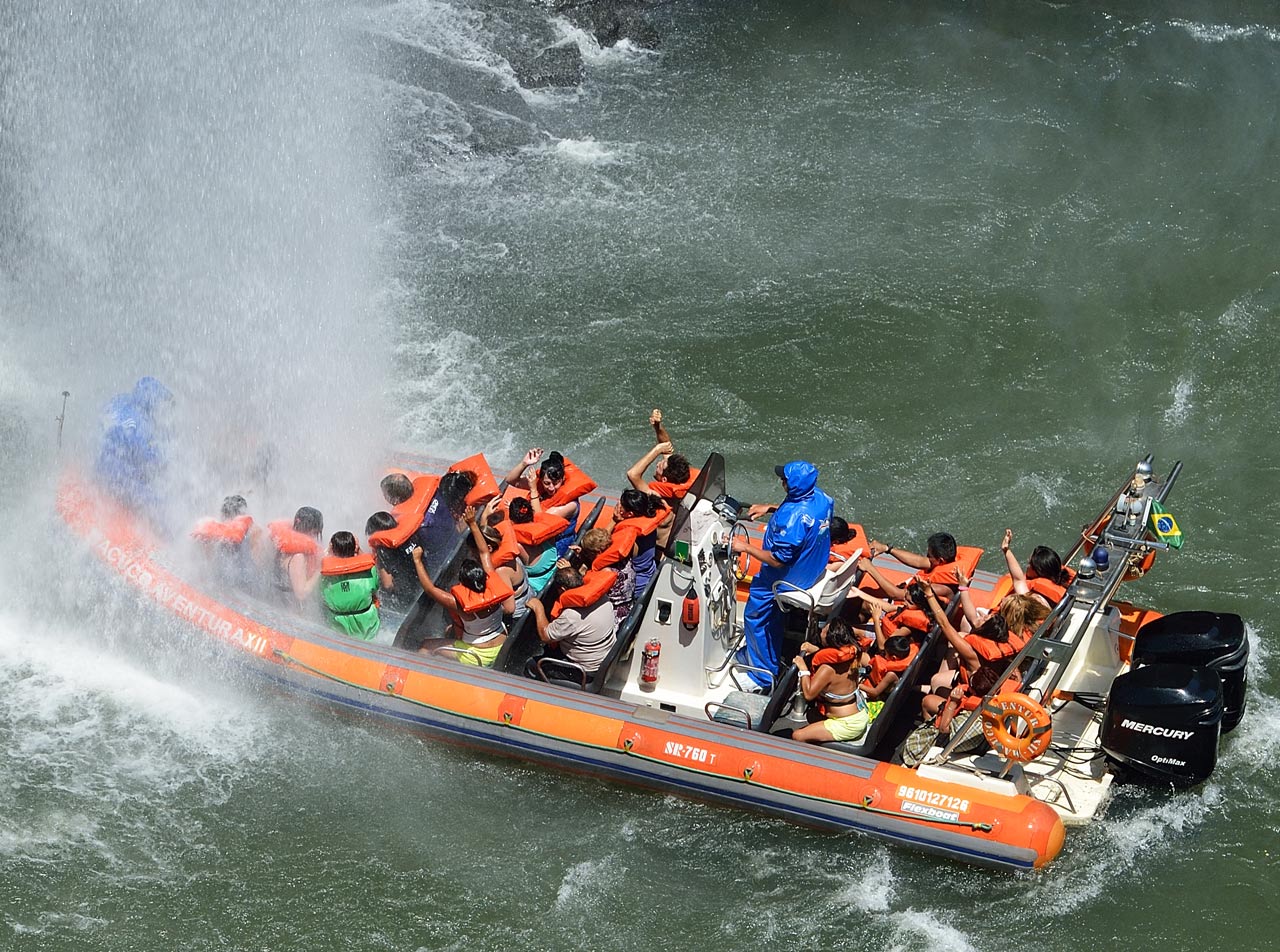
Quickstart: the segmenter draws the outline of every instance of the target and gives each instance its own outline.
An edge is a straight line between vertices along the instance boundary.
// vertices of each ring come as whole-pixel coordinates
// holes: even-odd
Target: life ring
[[[984,704],[981,711],[983,736],[997,754],[1017,763],[1027,763],[1042,755],[1049,747],[1052,737],[1052,723],[1049,713],[1038,703],[1023,693],[1002,693],[993,697]]]

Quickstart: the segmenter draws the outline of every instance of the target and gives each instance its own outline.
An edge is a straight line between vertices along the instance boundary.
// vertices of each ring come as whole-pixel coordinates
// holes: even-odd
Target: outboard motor
[[[1187,786],[1205,781],[1214,770],[1223,712],[1222,679],[1214,668],[1160,662],[1130,671],[1114,680],[1106,705],[1100,741],[1108,757],[1122,767],[1130,779]]]
[[[1131,666],[1135,668],[1158,663],[1179,663],[1216,669],[1222,678],[1224,706],[1222,733],[1228,733],[1238,724],[1244,714],[1249,647],[1242,619],[1236,614],[1223,614],[1207,611],[1187,611],[1167,615],[1144,625],[1137,633],[1131,657]]]

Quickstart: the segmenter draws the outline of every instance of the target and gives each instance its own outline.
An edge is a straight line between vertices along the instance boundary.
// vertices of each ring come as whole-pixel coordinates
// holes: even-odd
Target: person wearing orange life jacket
[[[508,519],[500,529],[498,525],[482,525],[481,533],[489,548],[490,556],[497,573],[513,590],[514,607],[511,613],[511,623],[519,622],[528,612],[527,602],[533,595],[527,571],[519,555],[519,544],[514,539],[514,532],[509,540],[503,531],[512,532],[510,523]]]
[[[459,650],[462,663],[488,667],[493,665],[506,639],[506,627],[502,616],[515,610],[515,594],[511,586],[498,574],[492,561],[489,548],[477,523],[475,507],[466,507],[464,517],[481,560],[463,559],[459,569],[459,583],[446,590],[436,585],[424,567],[422,548],[414,547],[412,554],[418,579],[424,591],[453,616],[453,622],[442,639],[427,639],[418,649],[426,654],[446,645]]]
[[[841,563],[848,559],[860,549],[865,550],[865,540],[859,537],[857,528],[851,526],[843,517],[833,516],[831,520],[830,532],[831,538],[831,546],[829,561],[833,563]]]
[[[525,564],[533,596],[538,596],[549,586],[554,576],[558,555],[555,543],[568,524],[563,518],[539,511],[535,511],[530,500],[519,496],[510,501],[507,512]]]
[[[953,536],[946,532],[938,532],[928,536],[926,554],[922,555],[872,540],[868,543],[869,555],[858,564],[878,585],[886,596],[898,601],[904,601],[908,599],[905,585],[899,586],[887,581],[870,559],[886,553],[908,567],[918,570],[917,577],[934,585],[940,598],[948,599],[953,596],[958,583],[954,573],[954,565],[957,555],[957,544]]]
[[[960,664],[958,683],[971,685],[977,672],[986,668],[993,684],[998,680],[1020,649],[1010,642],[1008,625],[1003,616],[997,612],[988,616],[979,629],[966,635],[962,634],[951,624],[931,586],[925,585],[927,607],[956,654]],[[921,704],[926,717],[932,717],[940,711],[945,700],[934,692],[926,696]],[[1021,680],[1015,672],[1004,680],[1001,690],[1015,690]],[[971,689],[969,700],[964,703],[977,707],[983,694],[975,695]]]
[[[880,638],[879,652],[869,658],[868,675],[860,686],[868,700],[881,700],[887,697],[916,656],[920,648],[905,634]]]
[[[614,607],[616,622],[620,625],[630,612],[634,601],[636,590],[636,572],[631,560],[625,560],[612,566],[617,572],[617,579],[609,592],[609,598]],[[570,547],[569,560],[570,564],[579,569],[590,568],[602,554],[610,548],[611,536],[607,530],[600,528],[593,528],[584,533],[579,544]]]
[[[861,559],[858,565],[880,588],[886,597],[904,602],[901,607],[885,616],[884,624],[889,633],[904,625],[922,633],[929,629],[929,620],[922,606],[912,599],[909,591],[912,581],[899,585],[889,582],[871,560],[875,557],[886,553],[903,564],[917,570],[913,580],[934,585],[941,599],[950,599],[957,589],[958,583],[956,573],[959,568],[957,561],[958,547],[953,536],[946,532],[937,532],[928,537],[926,553],[922,555],[881,543],[873,539],[868,542],[869,556]]]
[[[376,545],[383,548],[404,547],[406,556],[410,543],[423,548],[425,563],[429,572],[439,572],[452,551],[457,537],[464,529],[461,523],[466,497],[476,482],[475,472],[448,472],[437,481],[421,478],[413,480],[403,473],[392,473],[383,478],[380,485],[384,498],[392,508],[391,514],[396,518],[397,537],[412,533],[396,546]],[[417,523],[411,526],[402,523],[407,518]]]
[[[323,517],[319,510],[305,506],[298,509],[292,521],[282,520],[268,524],[266,547],[273,587],[282,599],[297,608],[310,604],[310,597],[318,582],[321,557],[319,539],[323,529]]]
[[[339,531],[331,536],[328,554],[321,560],[319,591],[326,621],[332,627],[359,640],[370,641],[376,637],[380,624],[377,597],[379,583],[375,558],[372,553],[361,553],[355,537],[351,532]]]
[[[591,567],[597,569],[616,567],[620,564],[629,561],[635,570],[635,591],[641,593],[645,591],[656,570],[656,547],[657,529],[667,513],[656,497],[630,487],[622,493],[614,513],[614,520],[609,547],[594,560]]]
[[[597,672],[613,648],[616,637],[616,622],[612,604],[608,598],[608,591],[616,579],[615,573],[607,569],[585,575],[563,562],[557,569],[554,579],[562,595],[549,613],[540,598],[532,598],[528,605],[534,618],[538,635],[544,645],[557,648],[564,659],[582,667],[589,676]],[[572,605],[563,604],[574,592],[588,587],[600,589],[587,598],[575,599]]]
[[[555,541],[557,558],[563,558],[574,538],[581,509],[580,498],[596,488],[597,484],[556,450],[544,456],[542,448],[533,448],[527,452],[520,463],[516,465],[506,477],[508,483],[516,488],[527,490],[529,500],[535,512],[543,512],[567,520],[567,526]],[[535,476],[532,468],[541,461]]]
[[[1035,546],[1025,572],[1010,547],[1013,535],[1012,529],[1006,529],[1001,544],[1014,591],[1019,594],[1031,594],[1041,600],[1050,608],[1056,606],[1066,594],[1066,587],[1072,582],[1073,574],[1063,565],[1060,555],[1051,548],[1043,545]]]
[[[255,548],[261,545],[262,532],[248,513],[247,501],[240,495],[230,495],[222,501],[219,520],[201,519],[190,534],[200,543],[217,579],[225,584],[243,588],[251,588],[257,575],[252,555]]]
[[[792,659],[799,671],[799,688],[806,701],[819,701],[822,718],[792,732],[792,739],[805,742],[857,741],[865,735],[870,721],[870,716],[864,698],[860,700],[857,679],[858,648],[853,632],[842,619],[834,618],[819,633],[819,646],[807,645],[802,647],[818,647],[817,651],[807,655],[803,651]]]
[[[649,421],[655,432],[656,444],[627,470],[626,476],[631,486],[639,491],[655,495],[667,505],[668,513],[658,528],[657,545],[660,550],[666,546],[674,520],[675,508],[700,474],[700,470],[691,466],[687,457],[675,451],[674,443],[664,425],[661,409],[653,409]],[[645,475],[650,465],[654,465],[654,478],[646,482]]]
[[[1004,617],[1009,629],[1011,640],[1017,643],[1019,650],[1047,617],[1050,611],[1044,600],[1031,594],[1010,593],[1004,596],[996,607],[996,611]],[[961,631],[972,631],[980,626],[987,612],[976,607],[970,594],[970,580],[962,570],[957,569],[958,589],[964,620],[961,627]]]

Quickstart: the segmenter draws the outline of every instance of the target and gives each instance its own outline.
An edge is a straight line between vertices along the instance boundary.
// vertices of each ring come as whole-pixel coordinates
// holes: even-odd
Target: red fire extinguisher
[[[642,650],[642,665],[640,677],[640,688],[652,690],[656,685],[659,675],[659,662],[661,647],[660,641],[655,637],[649,639],[645,644]]]
[[[698,628],[700,620],[700,606],[695,586],[690,585],[683,602],[681,616],[682,627],[687,631],[694,631]]]

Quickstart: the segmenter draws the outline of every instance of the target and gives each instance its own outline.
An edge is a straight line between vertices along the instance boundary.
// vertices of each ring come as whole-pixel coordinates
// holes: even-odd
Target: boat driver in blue
[[[131,392],[114,396],[105,409],[101,441],[96,470],[100,482],[116,499],[131,509],[153,513],[158,503],[153,487],[165,464],[163,448],[164,427],[161,419],[163,408],[172,401],[172,393],[154,377],[147,376],[140,379]]]
[[[750,667],[776,674],[784,635],[784,612],[774,601],[773,586],[781,580],[805,590],[813,585],[826,569],[830,551],[830,522],[833,512],[832,498],[817,487],[818,468],[807,461],[793,461],[774,468],[786,491],[786,498],[780,506],[762,505],[751,506],[748,514],[752,519],[773,511],[760,547],[737,535],[734,540],[734,553],[746,553],[762,564],[752,582],[744,610],[745,648],[736,658]],[[747,673],[758,687],[772,687],[772,681],[760,671],[751,670]]]

